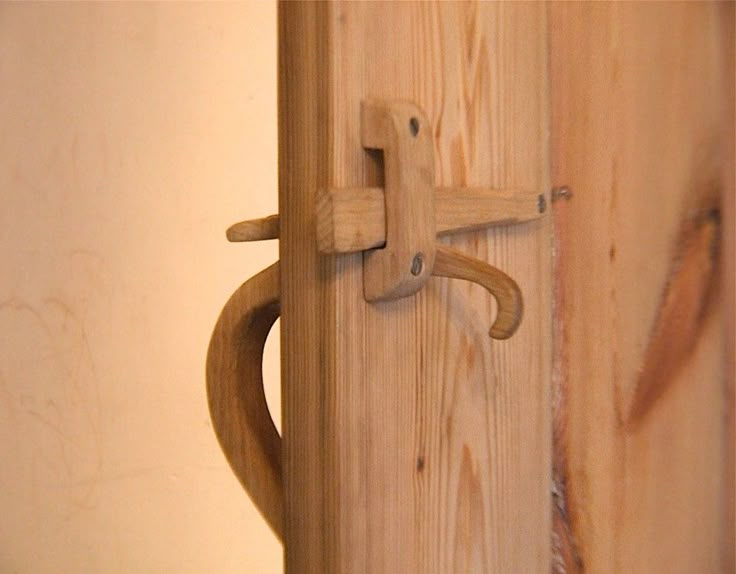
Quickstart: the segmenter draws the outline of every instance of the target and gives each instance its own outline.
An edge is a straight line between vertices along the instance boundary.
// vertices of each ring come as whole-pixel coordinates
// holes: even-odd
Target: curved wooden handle
[[[497,339],[506,339],[512,336],[519,327],[523,314],[523,300],[521,291],[513,279],[498,269],[482,261],[476,259],[444,245],[438,245],[436,253],[433,271],[433,275],[466,280],[480,284],[492,294],[498,303],[498,310],[496,319],[489,332],[490,337]]]
[[[278,537],[283,540],[283,497],[281,455],[281,439],[270,415],[263,388],[262,369],[263,350],[268,333],[280,313],[279,263],[277,262],[247,281],[235,291],[224,307],[216,324],[208,350],[206,370],[208,400],[210,413],[218,440],[234,472],[249,495]]]

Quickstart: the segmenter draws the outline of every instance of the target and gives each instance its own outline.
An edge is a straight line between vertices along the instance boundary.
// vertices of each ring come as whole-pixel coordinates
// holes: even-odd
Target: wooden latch
[[[420,290],[431,274],[478,282],[498,300],[498,312],[489,336],[505,340],[517,330],[523,313],[522,294],[514,279],[490,265],[437,242],[436,236],[497,225],[523,222],[539,218],[546,210],[546,194],[533,191],[435,186],[432,127],[424,113],[414,103],[371,101],[362,105],[362,141],[364,148],[384,150],[385,188],[326,189],[319,192],[316,217],[318,246],[323,254],[364,252],[364,294],[367,301],[382,301],[408,296]],[[236,475],[279,537],[283,539],[284,508],[281,457],[281,440],[269,412],[264,393],[261,367],[263,350],[270,329],[280,312],[280,262],[275,263],[241,285],[225,305],[215,326],[207,356],[207,385],[209,406],[215,432]],[[265,218],[241,222],[227,229],[229,241],[250,241],[279,238],[280,226],[278,214]]]
[[[383,188],[365,187],[320,190],[317,201],[317,233],[319,250],[326,255],[364,251],[364,297],[369,302],[387,301],[411,295],[421,289],[431,275],[468,280],[479,283],[494,296],[498,304],[498,313],[489,333],[493,339],[506,339],[513,335],[520,323],[523,313],[523,299],[520,289],[513,279],[495,267],[435,241],[437,236],[503,224],[519,223],[536,219],[545,214],[547,202],[545,194],[538,191],[459,187],[437,187],[434,182],[433,130],[424,112],[413,103],[399,101],[365,100],[361,109],[361,135],[363,148],[383,150],[385,183]],[[278,215],[239,223],[227,230],[229,241],[248,241],[275,238],[279,235]]]

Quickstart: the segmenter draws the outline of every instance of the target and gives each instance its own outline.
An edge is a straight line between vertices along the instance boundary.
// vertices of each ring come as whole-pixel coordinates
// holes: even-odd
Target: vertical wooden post
[[[287,573],[359,573],[544,572],[549,568],[550,494],[551,249],[548,220],[453,237],[452,246],[503,268],[517,280],[525,296],[525,319],[517,335],[505,342],[492,341],[486,332],[495,304],[483,288],[464,282],[433,278],[418,295],[386,303],[366,303],[363,294],[363,259],[362,255],[320,256],[317,249],[315,211],[319,188],[380,185],[381,160],[360,147],[360,103],[365,98],[406,99],[424,108],[433,127],[436,184],[549,189],[546,8],[538,4],[282,3],[279,9],[279,85],[283,428],[286,566]]]

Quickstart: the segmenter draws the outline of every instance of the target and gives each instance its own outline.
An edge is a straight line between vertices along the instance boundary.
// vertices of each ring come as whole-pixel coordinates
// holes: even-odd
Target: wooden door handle
[[[434,266],[432,274],[438,276],[467,280],[480,284],[492,294],[497,301],[498,309],[496,318],[488,334],[495,339],[507,339],[515,333],[521,321],[523,314],[523,300],[521,290],[513,279],[498,269],[486,263],[447,246],[437,244]]]
[[[206,372],[209,409],[215,432],[222,448],[236,476],[278,537],[283,541],[283,487],[280,438],[269,411],[263,386],[262,361],[264,346],[271,327],[280,314],[280,270],[277,262],[247,281],[236,290],[225,305],[214,328],[207,355]]]

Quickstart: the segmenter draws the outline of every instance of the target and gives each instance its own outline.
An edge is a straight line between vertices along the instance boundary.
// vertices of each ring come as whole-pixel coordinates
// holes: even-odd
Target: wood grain
[[[725,87],[725,110],[723,115],[724,137],[722,173],[722,270],[721,276],[724,325],[724,368],[725,372],[724,393],[724,413],[722,421],[724,431],[723,454],[725,480],[724,485],[725,499],[722,508],[723,539],[721,545],[722,565],[725,572],[736,572],[736,359],[736,136],[736,46],[736,4],[724,3],[719,6],[720,34],[720,47],[723,51],[721,66]]]
[[[575,195],[568,201],[555,203],[558,288],[555,317],[560,339],[555,363],[555,480],[560,499],[556,535],[562,542],[557,572],[733,572],[733,533],[722,507],[732,504],[732,466],[723,452],[732,450],[732,400],[728,402],[724,334],[733,330],[733,317],[725,317],[719,283],[721,219],[724,151],[732,148],[733,131],[724,129],[734,102],[727,99],[726,84],[733,81],[733,69],[724,75],[723,48],[735,39],[725,38],[718,4],[553,3],[549,6],[554,184],[569,185]]]
[[[329,393],[334,385],[335,330],[334,325],[335,289],[322,289],[323,278],[334,281],[335,261],[320,257],[316,248],[315,201],[317,190],[329,186],[328,173],[331,150],[328,134],[332,132],[328,103],[328,18],[330,7],[325,3],[292,2],[278,4],[279,78],[279,190],[281,289],[281,354],[284,509],[285,574],[317,574],[335,572],[334,547],[334,512],[327,506],[325,493],[330,488],[327,461],[334,457],[331,436],[325,434]]]
[[[385,201],[383,188],[353,188],[320,190],[317,202],[318,247],[322,253],[347,253],[382,247],[386,240],[386,226]],[[490,226],[523,223],[540,218],[545,213],[540,208],[540,194],[542,198],[542,206],[546,204],[545,194],[535,191],[465,187],[435,187],[434,194],[436,229],[439,236],[482,229]]]
[[[279,315],[279,263],[275,263],[247,281],[231,296],[220,314],[210,341],[207,357],[206,372],[208,401],[213,427],[221,446],[235,474],[278,537],[283,539],[283,489],[281,459],[281,441],[268,409],[262,380],[262,362],[264,346],[270,329]]]
[[[287,573],[362,573],[543,572],[549,568],[550,496],[550,226],[543,220],[506,228],[471,232],[452,239],[452,245],[509,273],[527,296],[524,322],[511,340],[499,342],[487,338],[487,317],[493,316],[495,300],[484,288],[468,282],[434,278],[415,296],[387,303],[367,304],[363,297],[362,255],[319,256],[317,251],[316,206],[318,189],[383,186],[381,158],[363,151],[360,135],[360,102],[367,97],[412,100],[422,107],[431,123],[437,185],[549,190],[546,10],[541,4],[443,3],[285,3],[280,5],[280,210],[281,218],[283,403],[286,566]]]
[[[636,383],[623,401],[622,409],[623,421],[630,429],[639,424],[649,412],[653,410],[662,396],[678,379],[678,374],[697,348],[702,331],[709,318],[720,285],[719,276],[721,229],[720,189],[713,187],[714,193],[710,198],[706,196],[704,205],[693,210],[682,223],[676,249],[672,258],[672,266],[666,282]],[[700,189],[698,195],[702,197],[704,193]]]

